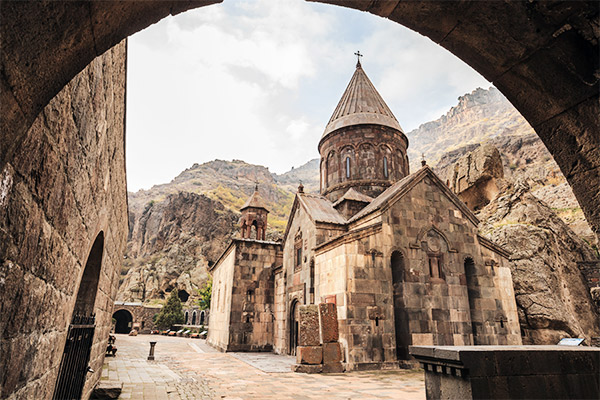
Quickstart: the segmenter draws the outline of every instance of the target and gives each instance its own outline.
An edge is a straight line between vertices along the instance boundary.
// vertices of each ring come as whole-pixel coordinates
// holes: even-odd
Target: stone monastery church
[[[272,351],[283,354],[295,354],[299,341],[299,311],[303,305],[333,303],[336,310],[342,362],[346,370],[392,368],[410,361],[408,345],[522,344],[507,252],[478,234],[478,219],[471,211],[423,161],[423,167],[410,175],[407,153],[408,140],[398,122],[365,73],[359,61],[355,71],[318,144],[320,155],[320,194],[304,193],[302,184],[298,188],[282,242],[265,241],[268,211],[256,190],[241,209],[241,237],[233,240],[212,268],[213,286],[208,338],[209,344],[223,351]]]

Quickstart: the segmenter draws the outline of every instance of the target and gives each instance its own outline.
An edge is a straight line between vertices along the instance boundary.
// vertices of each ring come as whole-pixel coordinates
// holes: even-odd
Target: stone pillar
[[[337,308],[335,303],[321,303],[319,306],[319,318],[321,334],[321,338],[323,345],[323,372],[335,372],[339,373],[345,371],[342,362],[342,355],[340,343],[338,342],[339,336],[339,331],[337,315]]]
[[[298,330],[298,347],[296,348],[297,364],[292,367],[295,372],[314,373],[322,372],[322,361],[323,351],[320,341],[319,318],[319,308],[315,305],[303,305],[299,307]]]

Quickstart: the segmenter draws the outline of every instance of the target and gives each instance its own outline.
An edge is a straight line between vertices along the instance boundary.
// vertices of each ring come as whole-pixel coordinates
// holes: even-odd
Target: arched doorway
[[[299,304],[297,300],[293,300],[290,308],[289,339],[289,355],[296,355],[296,348],[298,345],[298,330],[299,308]]]
[[[188,311],[185,311],[184,316],[184,324],[187,324],[188,323],[189,315]]]
[[[80,398],[88,373],[88,364],[95,331],[95,323],[94,308],[98,287],[98,283],[101,269],[104,250],[104,235],[101,231],[95,239],[87,259],[81,280],[63,352],[57,381],[54,392],[53,399]]]
[[[196,311],[193,311],[192,316],[191,325],[196,325],[197,315]]]
[[[120,333],[127,334],[131,331],[133,322],[133,316],[128,310],[122,309],[115,312],[112,317],[116,320],[115,329],[115,333]]]
[[[391,256],[391,265],[393,294],[394,316],[396,347],[396,355],[398,360],[404,360],[408,359],[408,347],[410,343],[410,337],[408,315],[404,303],[403,293],[405,277],[405,262],[403,254],[398,251],[394,251]]]
[[[205,312],[204,310],[200,312],[200,318],[199,325],[204,325],[205,323]]]

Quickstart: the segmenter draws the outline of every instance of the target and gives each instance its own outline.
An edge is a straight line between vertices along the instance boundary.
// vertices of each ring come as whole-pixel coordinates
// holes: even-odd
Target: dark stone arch
[[[188,324],[189,316],[189,312],[187,311],[185,311],[184,316],[184,324]]]
[[[588,190],[600,186],[600,139],[596,131],[600,124],[599,85],[599,47],[594,27],[598,12],[596,2],[459,2],[397,1],[381,2],[342,0],[317,0],[323,3],[334,4],[369,12],[403,25],[430,38],[469,64],[497,87],[531,124],[552,154],[569,182],[593,229],[597,234],[600,229],[600,192]],[[2,23],[0,37],[3,52],[0,82],[3,110],[0,120],[2,134],[0,170],[10,160],[35,117],[63,86],[95,58],[130,35],[170,15],[219,2],[215,0],[173,1],[159,2],[1,2]]]
[[[192,316],[191,325],[196,325],[197,317],[197,313],[195,310],[192,312]]]
[[[203,325],[205,324],[206,314],[204,310],[203,309],[200,313],[199,325]]]
[[[127,334],[131,331],[133,324],[133,316],[129,310],[123,309],[119,309],[113,313],[112,318],[116,319],[115,328],[115,333]]]

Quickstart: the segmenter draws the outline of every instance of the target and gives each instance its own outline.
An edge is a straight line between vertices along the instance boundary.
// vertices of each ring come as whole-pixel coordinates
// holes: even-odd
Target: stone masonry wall
[[[213,281],[211,300],[209,327],[207,341],[208,344],[222,351],[226,350],[229,343],[230,320],[231,310],[231,300],[232,284],[234,276],[236,256],[236,248],[231,245],[226,256],[225,254],[211,272]]]
[[[274,285],[272,269],[282,264],[280,244],[271,242],[248,240],[236,240],[236,264],[234,273],[231,306],[229,341],[227,351],[267,351],[273,349],[274,293]]]
[[[345,193],[349,187],[354,187],[358,190],[374,198],[392,184],[410,173],[406,151],[408,144],[407,140],[400,132],[387,127],[376,125],[361,125],[343,128],[329,135],[319,146],[319,150],[321,157],[321,193],[327,196],[331,201],[335,201]],[[349,156],[350,160],[350,178],[346,174],[346,160]],[[387,177],[384,171],[384,156],[387,160]]]
[[[89,366],[97,372],[88,375],[82,398],[87,398],[100,377],[105,349],[111,325],[112,308],[118,285],[118,268],[124,252],[127,230],[127,208],[124,154],[126,65],[126,43],[123,42],[96,59],[69,83],[40,113],[13,158],[7,160],[0,177],[0,398],[12,398],[51,399],[56,380],[69,324],[86,261],[93,243],[100,232],[104,235],[103,253],[97,293],[95,300],[96,328]]]

